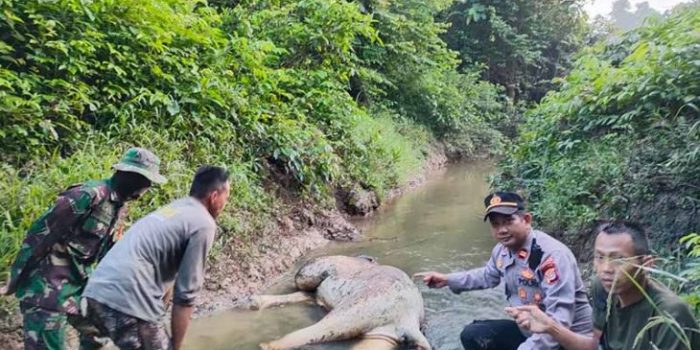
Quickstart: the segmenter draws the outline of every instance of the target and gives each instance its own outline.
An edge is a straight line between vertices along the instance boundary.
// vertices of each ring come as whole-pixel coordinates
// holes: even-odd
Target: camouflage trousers
[[[87,297],[87,314],[89,319],[99,331],[101,336],[109,337],[121,350],[168,350],[172,347],[170,338],[166,332],[162,324],[145,321],[120,312]]]
[[[66,350],[66,329],[69,324],[80,333],[80,349],[85,350],[94,350],[103,348],[108,342],[106,339],[100,339],[97,329],[85,318],[79,315],[71,315],[60,312],[45,309],[29,305],[21,305],[21,309],[23,316],[24,346],[26,350]]]

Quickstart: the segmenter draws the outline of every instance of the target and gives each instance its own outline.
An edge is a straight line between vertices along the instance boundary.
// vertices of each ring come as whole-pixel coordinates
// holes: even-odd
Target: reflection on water
[[[366,254],[378,258],[380,263],[398,267],[410,274],[427,270],[447,272],[482,266],[488,258],[495,243],[489,235],[487,225],[482,221],[483,197],[489,192],[485,179],[491,167],[481,164],[456,165],[418,190],[406,194],[388,208],[372,218],[357,223],[365,233],[363,242],[334,243],[308,255],[304,260],[314,256],[340,254],[347,255]],[[194,321],[186,340],[186,349],[256,350],[260,342],[276,339],[291,331],[313,324],[324,316],[324,311],[317,306],[296,305],[282,308],[260,311],[228,311]],[[503,318],[505,302],[501,288],[453,295],[448,289],[430,290],[419,283],[425,301],[427,324],[426,335],[436,350],[461,349],[459,334],[464,325],[475,319]],[[268,293],[282,293],[290,290],[292,275],[290,270]],[[307,347],[309,349],[348,350],[348,343],[334,343]]]

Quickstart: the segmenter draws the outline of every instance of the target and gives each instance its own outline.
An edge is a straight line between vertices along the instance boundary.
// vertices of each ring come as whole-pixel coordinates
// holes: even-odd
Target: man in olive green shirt
[[[700,329],[688,305],[666,287],[650,279],[645,272],[644,267],[650,266],[653,260],[650,254],[648,240],[642,229],[638,225],[626,222],[613,222],[604,224],[599,227],[595,243],[594,265],[597,277],[593,283],[592,295],[594,326],[593,338],[577,334],[562,326],[535,307],[529,306],[507,308],[507,312],[515,318],[520,327],[536,333],[549,333],[565,348],[571,350],[593,350],[597,349],[612,350],[696,350],[700,349]]]

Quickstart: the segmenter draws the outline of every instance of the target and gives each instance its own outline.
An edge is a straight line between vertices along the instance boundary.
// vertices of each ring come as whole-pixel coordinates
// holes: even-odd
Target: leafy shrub
[[[528,113],[509,157],[500,164],[501,172],[493,181],[500,186],[525,188],[529,193],[533,209],[544,226],[553,231],[574,235],[585,230],[593,218],[624,218],[639,221],[649,226],[653,237],[660,243],[675,243],[680,235],[700,229],[696,218],[700,209],[699,155],[700,149],[700,65],[700,37],[697,30],[700,26],[700,9],[696,7],[632,33],[618,44],[607,47],[600,45],[585,52],[577,61],[573,70],[562,82],[561,90],[547,95],[538,106]]]
[[[333,0],[277,1],[255,0],[213,2],[213,8],[198,0],[32,0],[22,1],[0,0],[0,176],[0,186],[5,194],[0,201],[2,244],[0,251],[0,273],[5,272],[30,222],[49,206],[57,193],[71,183],[107,176],[123,150],[132,145],[150,148],[160,157],[170,182],[133,205],[130,221],[187,192],[191,175],[199,164],[222,164],[232,170],[233,184],[232,204],[221,221],[222,233],[218,246],[231,240],[253,242],[279,204],[269,187],[270,182],[320,203],[329,200],[332,188],[358,183],[382,193],[406,180],[418,167],[436,138],[447,141],[455,152],[470,156],[499,143],[500,137],[485,120],[499,113],[497,90],[473,76],[455,73],[457,61],[438,36],[445,28],[432,19],[442,1],[395,3]],[[356,83],[361,87],[366,100],[357,95]]]

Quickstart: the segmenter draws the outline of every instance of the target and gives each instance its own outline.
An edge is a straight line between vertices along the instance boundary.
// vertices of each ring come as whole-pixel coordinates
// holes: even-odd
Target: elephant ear
[[[378,264],[378,259],[374,257],[366,255],[357,255],[356,258],[359,258],[364,259],[372,263],[377,264]]]

